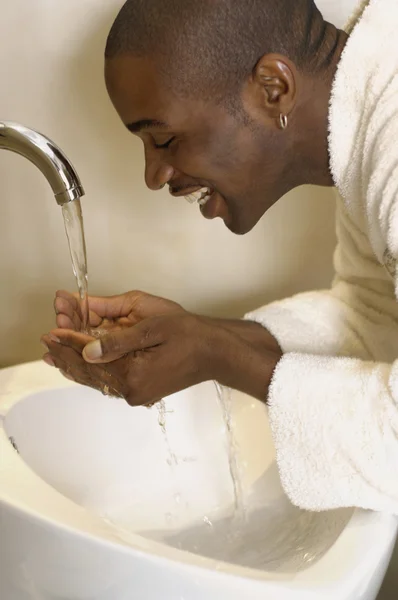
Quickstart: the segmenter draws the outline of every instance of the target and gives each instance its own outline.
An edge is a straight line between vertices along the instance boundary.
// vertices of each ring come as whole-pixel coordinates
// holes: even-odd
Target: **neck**
[[[298,185],[309,184],[329,187],[334,185],[330,167],[330,159],[328,142],[329,122],[329,108],[333,84],[342,53],[348,39],[347,34],[331,25],[326,23],[325,40],[322,55],[323,59],[321,68],[317,70],[317,75],[304,79],[303,83],[304,91],[302,103],[298,108],[296,119],[300,125],[296,134],[296,155],[300,159],[295,169],[299,181]]]

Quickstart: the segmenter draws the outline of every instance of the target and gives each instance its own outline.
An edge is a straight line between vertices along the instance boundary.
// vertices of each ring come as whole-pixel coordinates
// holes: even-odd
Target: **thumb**
[[[129,328],[112,332],[86,345],[82,353],[85,360],[90,363],[108,363],[117,360],[123,356],[132,352],[136,352],[140,350],[144,350],[162,343],[163,339],[161,331],[160,323],[162,319],[155,318],[143,320],[136,325]]]

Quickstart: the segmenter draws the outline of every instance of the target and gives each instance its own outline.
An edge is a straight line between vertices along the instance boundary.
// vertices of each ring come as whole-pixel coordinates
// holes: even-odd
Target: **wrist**
[[[224,370],[225,374],[226,385],[242,392],[263,402],[267,402],[269,389],[276,368],[282,356],[281,352],[272,351],[264,348],[260,349],[243,341],[238,338],[235,349],[231,343],[230,350],[225,355],[225,361],[226,365]]]
[[[277,342],[269,332],[257,323],[241,321],[226,321],[214,319],[207,319],[207,323],[212,325],[212,342],[208,345],[206,362],[208,366],[209,379],[217,380],[220,384],[240,391],[265,402],[268,396],[268,390],[276,367],[282,357],[282,353]]]
[[[232,319],[222,319],[206,318],[209,323],[213,323],[223,327],[229,331],[236,334],[248,343],[259,350],[272,351],[281,353],[281,349],[278,342],[270,332],[260,324],[255,321]]]

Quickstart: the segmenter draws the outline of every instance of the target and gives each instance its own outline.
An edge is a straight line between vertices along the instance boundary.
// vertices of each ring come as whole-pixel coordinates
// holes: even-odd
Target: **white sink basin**
[[[265,406],[241,394],[234,393],[232,415],[242,491],[246,507],[245,515],[234,509],[234,497],[225,424],[213,382],[206,383],[166,399],[165,428],[159,425],[160,409],[132,409],[122,402],[70,383],[44,364],[34,363],[0,371],[0,597],[9,600],[41,599],[96,600],[243,600],[271,598],[275,600],[374,600],[388,565],[398,526],[394,517],[361,511],[344,510],[318,514],[302,512],[291,505],[280,486]]]

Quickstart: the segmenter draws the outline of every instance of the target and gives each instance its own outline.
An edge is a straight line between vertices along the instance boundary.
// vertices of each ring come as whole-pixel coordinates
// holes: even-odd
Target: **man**
[[[398,10],[389,0],[371,0],[361,3],[346,33],[325,22],[312,0],[128,0],[117,18],[107,41],[105,75],[110,97],[125,126],[143,140],[146,162],[146,183],[153,191],[168,184],[170,192],[198,202],[205,218],[221,217],[230,230],[241,235],[251,230],[267,210],[288,191],[302,184],[336,185],[340,193],[337,220],[339,242],[335,257],[336,277],[331,290],[309,293],[266,306],[240,321],[217,320],[190,314],[174,303],[137,292],[114,298],[91,298],[90,326],[109,332],[99,340],[81,333],[78,300],[63,291],[56,295],[57,330],[43,338],[50,350],[44,359],[77,381],[125,397],[131,405],[150,404],[169,394],[211,378],[267,402],[282,483],[293,504],[316,511],[349,505],[398,513],[398,308],[394,292],[398,246],[397,200],[398,190],[398,56],[395,39]]]

